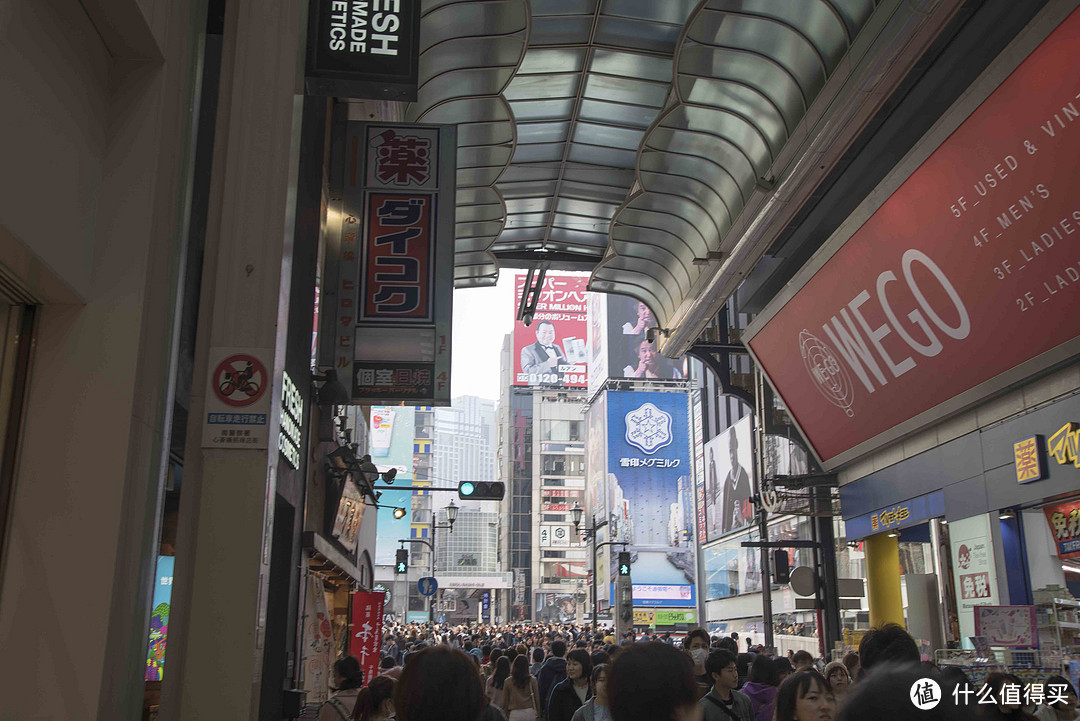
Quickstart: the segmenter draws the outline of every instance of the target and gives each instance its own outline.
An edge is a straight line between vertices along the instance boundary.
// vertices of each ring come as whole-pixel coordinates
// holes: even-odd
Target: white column
[[[266,595],[276,478],[278,417],[288,308],[288,289],[292,252],[293,209],[301,106],[301,61],[305,3],[288,0],[233,0],[227,8],[210,201],[180,515],[167,662],[161,708],[161,719],[257,719],[265,629]],[[266,372],[272,377],[269,449],[262,450],[201,448],[210,348],[272,349]]]

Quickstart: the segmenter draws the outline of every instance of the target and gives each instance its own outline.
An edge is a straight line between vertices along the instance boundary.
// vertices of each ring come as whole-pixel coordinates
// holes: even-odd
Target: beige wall
[[[0,648],[8,661],[0,678],[0,717],[26,719],[138,718],[148,602],[154,561],[172,314],[183,203],[190,104],[200,2],[184,0],[12,0],[0,6],[0,158],[0,264],[42,301],[22,445],[0,578]]]

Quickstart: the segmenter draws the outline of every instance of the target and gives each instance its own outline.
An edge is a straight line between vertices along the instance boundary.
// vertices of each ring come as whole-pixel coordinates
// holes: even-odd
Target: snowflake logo
[[[646,403],[625,415],[625,421],[626,431],[625,436],[626,442],[638,448],[647,454],[651,454],[668,445],[672,442],[672,415],[660,409],[651,403]]]

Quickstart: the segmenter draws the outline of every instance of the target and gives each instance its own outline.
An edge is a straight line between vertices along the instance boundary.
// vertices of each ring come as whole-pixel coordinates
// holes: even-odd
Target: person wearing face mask
[[[830,689],[828,683],[820,673],[812,669],[795,672],[779,688],[776,701],[775,721],[837,721],[837,707],[835,698]]]
[[[353,715],[353,721],[391,721],[395,715],[392,697],[394,692],[395,680],[387,676],[377,676],[366,686],[359,690]]]
[[[694,676],[699,685],[700,696],[705,695],[712,686],[714,682],[705,669],[705,663],[710,651],[710,638],[707,632],[701,628],[697,628],[690,631],[683,640],[683,647],[689,654],[692,660]]]

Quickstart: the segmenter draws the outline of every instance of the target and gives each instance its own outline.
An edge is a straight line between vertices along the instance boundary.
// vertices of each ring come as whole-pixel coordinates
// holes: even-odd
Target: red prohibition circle
[[[246,354],[235,354],[224,359],[217,367],[211,379],[215,396],[225,404],[235,407],[244,407],[256,403],[267,390],[267,375],[264,365],[256,357]],[[239,378],[249,361],[252,366],[250,378]]]

